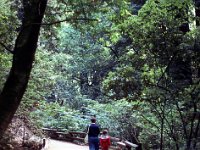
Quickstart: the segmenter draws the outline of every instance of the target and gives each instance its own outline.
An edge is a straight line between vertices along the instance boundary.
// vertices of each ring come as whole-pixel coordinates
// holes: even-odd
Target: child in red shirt
[[[102,150],[108,150],[111,144],[110,140],[110,136],[108,136],[108,131],[107,130],[103,130],[102,135],[100,137],[100,145]]]

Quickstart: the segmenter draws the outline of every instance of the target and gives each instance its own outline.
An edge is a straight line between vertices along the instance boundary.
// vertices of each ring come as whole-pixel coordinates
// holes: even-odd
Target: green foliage
[[[65,53],[70,54],[69,62],[70,68],[72,73],[76,73],[84,71],[87,72],[93,71],[95,68],[98,69],[102,63],[109,59],[109,54],[107,50],[108,49],[103,49],[102,45],[98,43],[95,40],[90,34],[90,32],[84,33],[80,32],[80,31],[73,28],[72,26],[68,25],[63,25],[61,32],[60,30],[61,45],[62,51]]]
[[[131,98],[132,97],[133,99],[134,95],[140,94],[138,92],[139,88],[140,90],[140,85],[138,80],[137,79],[137,75],[135,72],[134,68],[127,65],[123,65],[119,67],[121,68],[117,68],[115,72],[111,72],[109,73],[107,78],[104,81],[104,89],[107,94],[108,92],[108,96],[112,97],[114,100],[114,98],[118,99],[127,98],[127,97]]]
[[[161,1],[149,0],[139,12],[138,16],[131,15],[112,27],[117,28],[121,35],[125,33],[129,35],[133,41],[132,47],[127,48],[128,53],[124,53],[120,60],[121,64],[114,71],[109,73],[109,74],[104,81],[105,92],[106,91],[110,97],[123,91],[123,86],[128,87],[126,81],[133,86],[139,81],[139,92],[139,96],[136,98],[143,102],[140,102],[141,108],[138,112],[142,117],[138,118],[140,126],[143,130],[139,136],[142,141],[150,144],[144,144],[146,149],[162,147],[163,145],[169,148],[182,148],[184,141],[188,147],[189,138],[195,138],[195,131],[198,127],[198,122],[195,118],[196,114],[188,111],[193,109],[196,111],[199,104],[198,98],[198,94],[194,94],[191,98],[192,89],[198,89],[199,85],[199,80],[196,73],[192,71],[193,83],[188,83],[187,72],[181,72],[180,65],[183,61],[183,65],[190,61],[192,62],[187,64],[190,66],[188,70],[192,69],[199,70],[196,66],[198,55],[192,48],[194,45],[194,41],[198,39],[198,37],[192,34],[198,34],[198,31],[194,31],[191,27],[189,31],[181,28],[183,24],[189,24],[193,16],[189,13],[188,8],[192,8],[192,1]],[[131,94],[138,91],[137,89],[133,89],[123,97],[130,101]],[[193,119],[184,121],[183,116],[190,116],[192,113]],[[129,74],[127,77],[127,70],[131,70],[132,80],[129,80]],[[140,77],[135,78],[134,73],[136,73]],[[137,82],[131,83],[134,78]],[[193,106],[188,104],[193,102]],[[188,69],[186,65],[184,69]],[[117,93],[115,89],[119,89]],[[163,142],[163,135],[165,140]],[[185,98],[181,96],[183,94]],[[190,134],[190,137],[186,136]]]
[[[85,128],[82,127],[85,127],[85,120],[79,116],[81,116],[81,114],[77,111],[72,109],[66,106],[61,106],[57,103],[49,103],[43,102],[39,105],[38,109],[31,114],[32,118],[38,122],[36,123],[42,127],[55,128],[65,131],[63,130],[73,131],[77,131],[77,130],[81,131]]]
[[[3,0],[1,1],[0,2],[0,40],[1,38],[0,47],[0,74],[1,80],[0,85],[0,89],[2,89],[5,82],[10,69],[11,65],[12,56],[7,52],[6,53],[6,48],[12,51],[12,46],[14,38],[15,32],[16,34],[15,29],[17,20],[15,14],[16,16],[16,12],[10,8],[10,5],[13,3],[8,0]]]
[[[22,115],[31,113],[32,120],[40,127],[58,128],[62,130],[68,130],[83,131],[89,123],[89,119],[91,115],[96,115],[98,122],[102,128],[109,128],[110,134],[137,143],[142,142],[144,149],[155,149],[159,147],[161,149],[185,149],[189,141],[194,144],[198,137],[199,132],[195,132],[198,128],[199,98],[199,51],[198,53],[200,36],[199,28],[190,28],[190,31],[182,31],[180,27],[184,24],[191,24],[196,19],[188,8],[193,9],[192,1],[185,0],[181,1],[173,0],[148,0],[139,12],[138,15],[134,15],[130,1],[126,0],[104,1],[96,1],[84,0],[80,1],[72,0],[68,1],[58,0],[52,0],[49,4],[44,22],[55,22],[61,20],[62,23],[51,26],[44,26],[40,40],[37,54],[34,63],[34,67],[30,78],[29,85],[18,113]],[[11,10],[6,9],[8,4],[4,0],[0,2],[0,22],[3,22],[0,28],[0,36],[10,45],[14,36],[6,36],[8,31],[9,27],[5,22],[9,22],[13,20],[17,24],[15,16],[19,7],[12,9],[13,14],[10,13]],[[0,76],[2,79],[1,84],[4,82],[10,66],[10,56],[6,53],[0,53]],[[191,70],[191,78],[192,82],[187,82],[181,78],[177,79],[176,77],[185,76],[184,71],[182,74],[179,64],[186,63]],[[128,37],[131,39],[131,43],[124,46],[122,41]],[[92,97],[97,90],[99,102],[95,101]],[[133,1],[136,3],[143,4],[145,1]],[[51,94],[57,95],[54,98],[50,98]],[[15,30],[17,25],[11,27]]]
[[[135,136],[137,128],[140,129],[137,125],[138,121],[136,120],[136,116],[133,112],[133,106],[138,104],[134,102],[130,103],[125,100],[118,101],[112,102],[109,104],[101,104],[95,101],[91,100],[85,99],[85,105],[84,110],[79,110],[81,111],[74,110],[67,106],[61,106],[57,103],[51,103],[41,102],[37,110],[31,113],[32,118],[34,119],[39,126],[43,127],[56,128],[65,131],[65,130],[70,131],[74,130],[77,131],[83,131],[87,128],[86,127],[90,122],[90,117],[94,115],[96,115],[97,121],[99,125],[100,125],[102,129],[107,128],[109,129],[109,133],[113,136],[120,137],[126,139],[135,139],[131,136]],[[130,132],[130,129],[133,129],[136,131]]]
[[[0,52],[0,72],[1,72],[0,76],[1,80],[0,85],[0,89],[2,89],[2,87],[5,82],[7,75],[8,75],[11,64],[11,58],[9,54],[7,54]]]
[[[62,29],[60,32],[61,50],[64,53],[69,54],[68,65],[67,71],[71,76],[71,80],[73,80],[74,85],[78,86],[80,89],[80,93],[94,99],[100,95],[99,91],[95,96],[95,90],[100,91],[99,88],[101,80],[102,82],[102,77],[104,73],[104,68],[109,65],[111,57],[108,48],[104,48],[101,43],[99,43],[98,39],[98,35],[94,35],[94,29],[89,30],[84,33],[81,31],[75,28],[69,24],[63,24]]]
[[[66,59],[68,59],[68,56],[64,54],[58,53],[49,52],[44,50],[42,51],[39,49],[36,55],[36,56],[33,69],[30,78],[27,91],[24,96],[22,102],[20,111],[27,113],[27,109],[32,110],[34,107],[34,103],[41,101],[44,101],[45,97],[51,93],[52,89],[56,86],[57,82],[60,82],[67,79],[66,64]]]
[[[1,23],[0,30],[0,35],[2,35],[4,31],[4,34],[7,29],[6,24],[6,23],[9,19],[8,20],[9,14],[9,9],[7,9],[9,6],[9,4],[7,0],[2,0],[0,3],[0,19]]]
[[[0,3],[0,33],[1,43],[3,43],[8,49],[12,50],[17,28],[19,28],[19,22],[17,18],[17,11],[16,11],[20,5],[14,8],[14,10],[12,6],[16,5],[15,4],[15,3],[8,0],[2,0]],[[3,48],[2,45],[1,45],[2,49]]]

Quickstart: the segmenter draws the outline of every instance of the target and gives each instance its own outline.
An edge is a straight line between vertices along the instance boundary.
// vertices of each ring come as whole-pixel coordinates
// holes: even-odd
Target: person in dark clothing
[[[88,135],[89,149],[90,150],[99,150],[99,139],[100,129],[98,125],[96,123],[96,119],[94,118],[91,119],[91,124],[88,126],[89,130]]]

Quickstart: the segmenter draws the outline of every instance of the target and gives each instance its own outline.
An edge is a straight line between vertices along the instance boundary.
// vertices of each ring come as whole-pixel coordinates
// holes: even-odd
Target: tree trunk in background
[[[84,72],[81,72],[80,75],[80,91],[82,95],[88,95],[88,89],[89,85],[88,80],[88,73]]]
[[[99,72],[100,71],[94,71],[92,74],[93,77],[92,78],[91,82],[92,82],[90,86],[90,91],[89,95],[90,93],[90,98],[94,100],[98,98],[98,96],[102,95],[101,94],[100,84],[102,83],[100,83],[102,79],[101,78]]]
[[[35,51],[36,51],[39,34],[40,29],[45,10],[47,4],[47,0],[23,0],[24,14],[21,29],[15,43],[14,53],[13,58],[12,67],[11,69],[8,77],[1,94],[0,95],[0,138],[1,138],[7,128],[13,117],[20,103],[27,86],[30,74],[32,68],[32,64],[34,60]]]

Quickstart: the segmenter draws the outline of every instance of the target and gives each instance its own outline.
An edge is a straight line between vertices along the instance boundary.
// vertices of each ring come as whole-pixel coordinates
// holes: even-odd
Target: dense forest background
[[[44,127],[78,131],[83,131],[88,123],[91,116],[95,115],[102,128],[108,127],[111,135],[125,139],[137,144],[141,143],[144,149],[186,149],[191,150],[200,148],[200,37],[200,0],[194,0],[67,0],[52,0],[47,2],[47,8],[44,1],[36,0],[0,0],[0,75],[1,79],[0,84],[1,93],[0,98],[0,134],[13,116],[29,120],[29,124],[39,129]],[[46,11],[42,20],[45,7]],[[36,53],[33,51],[37,47]],[[8,114],[8,110],[13,113]],[[22,91],[18,91],[21,87]]]

